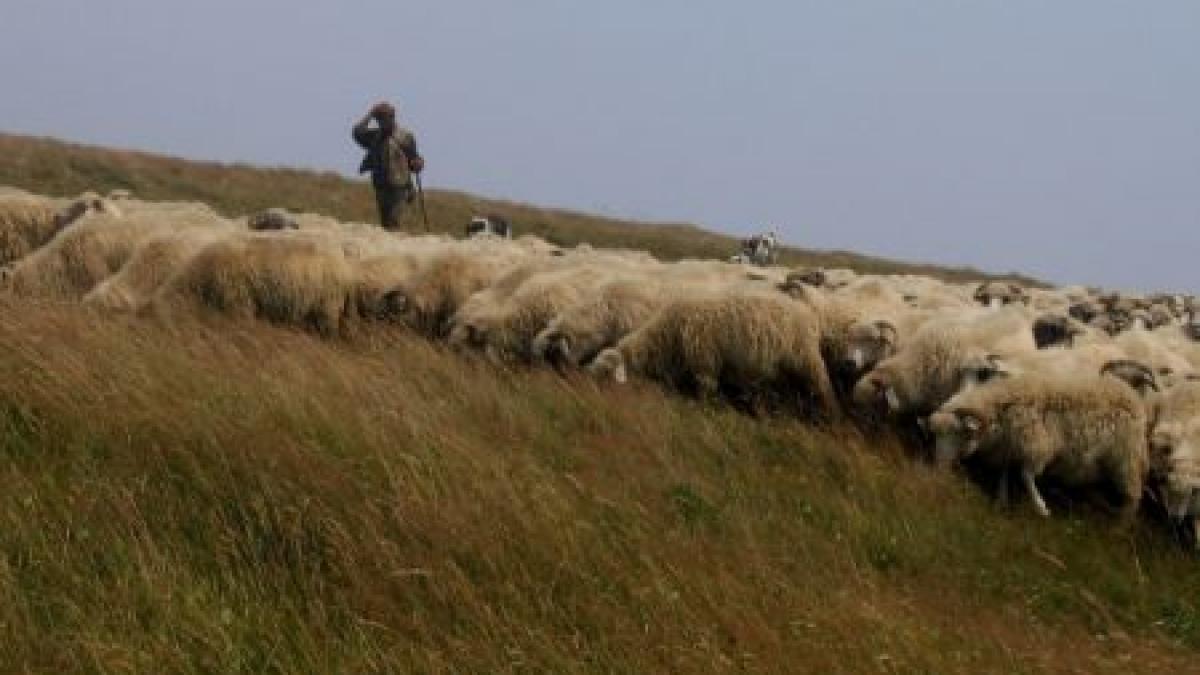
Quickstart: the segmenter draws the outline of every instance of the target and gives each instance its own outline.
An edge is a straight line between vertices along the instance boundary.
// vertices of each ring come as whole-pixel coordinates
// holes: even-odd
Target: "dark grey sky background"
[[[923,0],[730,3],[706,0],[319,2],[268,0],[4,0],[0,30],[0,129],[202,158],[351,171],[358,161],[347,127],[374,99],[396,99],[429,159],[427,183],[513,199],[644,219],[688,221],[739,234],[773,222],[790,244],[1029,273],[1059,282],[1200,291],[1200,3],[1193,0]]]

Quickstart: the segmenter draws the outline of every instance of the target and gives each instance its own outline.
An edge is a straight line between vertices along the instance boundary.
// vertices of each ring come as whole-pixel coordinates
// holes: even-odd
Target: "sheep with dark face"
[[[804,414],[838,415],[839,408],[820,353],[820,317],[811,307],[781,295],[758,292],[715,292],[673,299],[638,329],[598,355],[587,369],[597,378],[625,382],[631,373],[656,380],[670,387],[711,399],[723,394],[755,411],[776,403]]]
[[[989,281],[979,285],[973,296],[974,301],[988,307],[999,307],[1012,304],[1027,304],[1029,300],[1029,295],[1024,289],[1015,283],[996,281]]]
[[[1036,318],[1033,325],[1033,334],[1036,348],[1040,350],[1058,346],[1072,347],[1077,339],[1087,333],[1084,327],[1067,316],[1047,314]]]
[[[1048,516],[1050,511],[1037,487],[1037,479],[1044,475],[1056,478],[1069,485],[1084,487],[1105,484],[1114,488],[1122,503],[1122,523],[1130,523],[1140,501],[1149,466],[1146,437],[1147,413],[1135,391],[1116,378],[1098,374],[1078,374],[1066,377],[1030,374],[996,378],[984,385],[970,388],[949,399],[929,420],[929,428],[936,438],[936,454],[939,464],[946,465],[964,458],[975,458],[999,469],[1004,474],[1010,470],[1018,471],[1028,495],[1039,515]],[[1008,481],[1002,477],[999,485],[1006,486]]]
[[[296,218],[286,210],[279,208],[272,208],[257,213],[249,217],[247,224],[249,229],[253,231],[270,231],[293,230],[299,229],[299,224]]]

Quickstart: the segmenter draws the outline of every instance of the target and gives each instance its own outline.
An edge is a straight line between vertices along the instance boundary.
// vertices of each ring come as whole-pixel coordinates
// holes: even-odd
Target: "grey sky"
[[[778,2],[498,0],[414,2],[299,2],[295,0],[5,0],[0,35],[0,129],[205,158],[352,171],[358,160],[347,127],[374,99],[396,99],[429,160],[428,183],[512,199],[648,219],[693,221],[731,233],[774,222],[789,243],[1028,273],[1061,282],[1200,291],[1194,258],[1200,239],[1200,1],[968,0]]]

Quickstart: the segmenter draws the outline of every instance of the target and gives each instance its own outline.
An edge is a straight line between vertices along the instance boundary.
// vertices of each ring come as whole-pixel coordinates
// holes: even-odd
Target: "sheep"
[[[929,428],[936,438],[936,456],[940,466],[971,457],[1002,470],[1001,489],[1007,488],[1006,472],[1011,468],[1018,470],[1029,498],[1039,514],[1046,518],[1051,513],[1037,487],[1037,479],[1043,475],[1055,477],[1072,486],[1084,487],[1107,481],[1116,491],[1122,502],[1120,523],[1128,524],[1136,512],[1150,465],[1146,439],[1147,413],[1135,392],[1116,379],[1093,373],[1064,377],[1037,374],[997,378],[985,385],[969,389],[948,400],[929,420]]]
[[[27,255],[50,239],[59,230],[59,209],[53,201],[19,193],[11,196],[7,195],[0,196],[0,265],[11,263]]]
[[[431,337],[444,337],[448,328],[449,319],[469,297],[488,287],[529,256],[514,248],[472,249],[456,246],[438,250],[425,257],[420,257],[411,271],[397,280],[378,297],[379,303],[373,311],[374,317],[380,319],[396,319],[414,330]]]
[[[881,362],[855,385],[853,396],[854,403],[865,411],[883,410],[893,417],[924,416],[931,414],[955,393],[965,382],[974,359],[981,354],[1014,354],[1035,351],[1030,320],[1020,308],[1008,307],[995,310],[980,310],[928,320],[916,331],[903,349]]]
[[[1018,285],[1010,282],[990,281],[979,285],[973,296],[974,300],[985,306],[992,307],[998,307],[1011,304],[1027,304],[1030,296]]]
[[[668,386],[709,398],[725,392],[756,410],[773,397],[781,397],[785,405],[806,413],[818,412],[836,418],[839,408],[820,353],[820,324],[816,312],[808,305],[782,295],[758,292],[710,292],[682,296],[671,300],[635,331],[623,338],[616,346],[602,351],[587,368],[593,377],[624,384],[631,373],[659,381]],[[813,403],[806,406],[798,393],[806,390]]]
[[[964,368],[967,374],[964,380],[964,389],[982,384],[998,376],[1037,374],[1048,376],[1067,377],[1081,373],[1098,373],[1115,377],[1125,382],[1149,403],[1152,395],[1160,390],[1160,381],[1151,366],[1130,356],[1119,345],[1097,343],[1070,349],[1041,350],[1006,356],[994,354],[977,354],[969,359]]]
[[[301,229],[296,218],[285,210],[280,208],[270,208],[250,216],[247,223],[249,229],[253,231],[272,231]]]
[[[147,307],[148,312],[165,317],[182,308],[214,311],[242,319],[257,318],[279,323],[312,328],[325,336],[339,331],[353,287],[352,269],[340,247],[327,239],[272,233],[249,233],[221,239],[203,248],[163,284]]]
[[[1195,371],[1191,361],[1170,348],[1168,339],[1155,333],[1140,329],[1133,329],[1122,333],[1113,338],[1113,343],[1122,349],[1129,357],[1149,366],[1153,371],[1168,387]]]
[[[0,265],[6,265],[26,256],[47,243],[62,230],[90,213],[100,213],[119,217],[120,211],[112,203],[92,193],[86,193],[64,205],[61,201],[39,197],[20,191],[12,191],[0,195]]]
[[[13,265],[4,287],[14,294],[25,297],[47,297],[63,299],[79,299],[101,281],[116,273],[130,257],[141,242],[170,228],[170,222],[154,218],[129,216],[122,217],[101,213],[95,213],[60,231],[45,245]]]
[[[1178,525],[1190,526],[1187,534],[1193,546],[1200,548],[1200,381],[1191,380],[1179,384],[1167,391],[1156,401],[1150,435],[1150,474],[1159,498],[1171,519]]]
[[[605,348],[612,346],[643,323],[666,302],[669,292],[667,287],[652,279],[622,278],[605,284],[584,301],[567,308],[552,319],[533,340],[532,351],[535,360],[548,362],[556,367],[577,367],[587,363]]]
[[[1084,325],[1065,315],[1049,313],[1041,315],[1034,320],[1033,327],[1033,335],[1036,348],[1040,350],[1059,346],[1072,347],[1077,339],[1087,334],[1088,330]]]
[[[850,392],[858,378],[880,361],[894,354],[903,340],[907,339],[921,324],[933,315],[929,312],[909,308],[890,285],[880,279],[862,278],[828,295],[805,285],[797,286],[788,280],[777,287],[790,296],[810,304],[820,315],[822,330],[822,353],[836,390],[842,395]]]
[[[223,226],[205,227],[186,227],[156,235],[141,243],[117,273],[101,281],[82,298],[83,304],[115,311],[135,312],[143,308],[157,290],[173,273],[207,245],[233,233],[235,229],[231,223]]]
[[[471,297],[454,315],[448,331],[448,343],[455,348],[472,347],[481,348],[490,360],[500,363],[531,363],[534,359],[532,344],[535,337],[555,315],[581,300],[587,290],[614,277],[616,271],[606,265],[585,264],[564,266],[558,269],[536,271],[517,283],[510,277],[515,273],[526,273],[518,267],[494,286]]]

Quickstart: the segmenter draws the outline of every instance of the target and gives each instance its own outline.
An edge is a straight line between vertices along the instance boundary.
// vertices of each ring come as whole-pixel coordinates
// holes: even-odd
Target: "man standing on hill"
[[[418,153],[415,138],[409,130],[396,126],[396,108],[387,102],[376,103],[353,127],[353,138],[366,152],[359,168],[359,173],[370,172],[380,215],[381,225],[388,230],[397,230],[405,208],[414,198],[414,191],[412,174],[423,171],[423,159]],[[377,128],[369,128],[372,120],[376,120]]]

